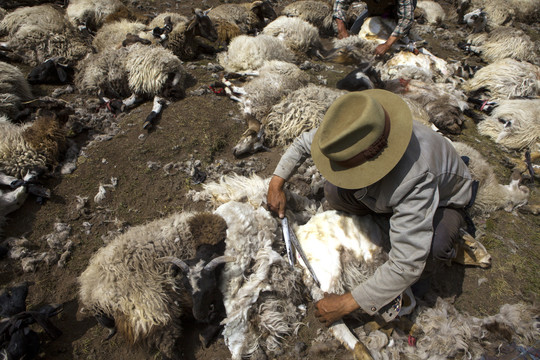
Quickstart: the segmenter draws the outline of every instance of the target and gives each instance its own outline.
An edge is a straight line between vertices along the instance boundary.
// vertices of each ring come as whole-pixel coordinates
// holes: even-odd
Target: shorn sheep
[[[79,64],[79,70],[75,78],[75,84],[80,91],[94,95],[103,94],[108,98],[125,98],[120,106],[121,109],[134,105],[138,101],[144,100],[149,97],[153,97],[154,106],[144,123],[145,128],[152,125],[152,121],[159,115],[167,98],[184,98],[188,76],[183,66],[182,61],[169,50],[161,47],[151,47],[139,44],[134,44],[127,47],[91,55]]]
[[[425,0],[423,1],[418,1],[417,4],[416,11],[420,12],[425,20],[429,24],[433,24],[438,25],[443,24],[446,19],[446,15],[442,6],[438,3],[433,1]]]
[[[279,60],[287,62],[294,62],[296,58],[292,50],[288,48],[284,42],[275,37],[268,35],[261,34],[254,37],[245,35],[241,35],[234,38],[229,45],[227,51],[218,54],[218,62],[226,71],[233,72],[253,71],[263,66],[266,61],[275,60]]]
[[[463,89],[473,95],[476,93],[487,92],[486,96],[492,99],[510,99],[522,97],[535,97],[540,95],[540,67],[524,61],[520,61],[509,58],[505,58],[492,63],[480,69],[475,73],[474,77],[466,81],[463,85]]]
[[[0,116],[4,115],[14,120],[21,109],[22,102],[31,100],[33,97],[30,86],[19,68],[4,62],[0,62]]]
[[[525,304],[505,305],[497,315],[479,319],[460,313],[446,301],[440,299],[434,308],[420,307],[411,318],[416,323],[402,321],[409,333],[417,337],[417,347],[408,346],[407,334],[396,330],[390,337],[377,330],[367,333],[362,327],[356,330],[359,340],[342,321],[329,329],[344,345],[355,352],[356,358],[369,359],[371,355],[375,359],[397,358],[406,354],[414,357],[427,358],[435,353],[442,357],[451,357],[468,351],[476,358],[484,352],[486,343],[481,340],[491,331],[496,334],[497,324],[504,324],[513,340],[528,344],[539,335],[537,309]],[[295,223],[303,224],[295,227],[296,233],[321,283],[321,288],[316,287],[308,272],[304,269],[304,281],[315,301],[322,296],[323,291],[343,292],[349,290],[376,270],[377,266],[387,259],[388,244],[386,238],[387,220],[368,216],[362,217],[340,213],[332,210],[318,213],[311,212],[311,219],[306,223],[303,217],[295,218],[296,209],[316,208],[316,204],[308,200],[292,201],[293,194],[287,192],[289,207],[287,215]],[[260,206],[264,202],[268,181],[258,177],[243,178],[239,176],[226,176],[217,183],[205,183],[203,192],[217,203],[226,202],[217,211],[229,217],[228,223],[229,229],[240,226],[250,230],[254,235],[262,222],[260,218],[271,219],[270,215]],[[235,359],[242,354],[238,349],[243,349],[251,343],[242,341],[252,333],[227,331],[227,324],[224,333],[225,340]],[[229,311],[224,323],[232,325],[242,324],[242,331],[255,315],[256,311],[242,308],[243,317]],[[459,340],[449,339],[443,340],[449,330],[445,330],[446,316],[450,316],[452,321],[459,321],[460,326],[467,326],[465,331],[453,331]],[[275,225],[268,224],[261,232],[259,238],[277,230]],[[242,270],[240,261],[233,264],[227,264],[224,273],[239,266],[238,273]],[[244,247],[237,250],[235,254],[255,253],[254,249],[245,250],[246,246],[244,241]],[[479,258],[485,254],[485,248],[478,248],[476,254]],[[259,283],[268,274],[257,272]],[[411,302],[402,315],[414,308],[413,298]],[[258,294],[259,288],[250,287],[248,292]],[[236,288],[233,282],[223,283],[223,288],[231,284]],[[234,207],[235,213],[242,214],[237,217],[232,216]],[[260,243],[249,241],[250,247]],[[241,299],[247,295],[240,291]],[[278,271],[291,271],[286,268]],[[407,291],[408,298],[413,295]],[[292,306],[296,300],[291,299]],[[241,300],[244,305],[247,300]]]
[[[86,270],[79,276],[79,299],[83,312],[94,315],[104,325],[111,328],[111,337],[116,329],[131,342],[146,342],[149,346],[156,347],[168,357],[178,358],[175,346],[181,335],[181,316],[190,314],[200,322],[219,321],[219,310],[223,308],[223,300],[217,283],[222,263],[234,260],[222,255],[225,248],[226,222],[219,216],[208,213],[184,213],[173,213],[168,217],[130,228],[93,255]],[[180,272],[170,265],[171,260],[179,268]]]
[[[536,151],[540,150],[540,99],[518,99],[514,100],[501,100],[492,112],[483,120],[477,125],[479,133],[489,137],[498,144],[508,149],[519,150],[532,150]]]
[[[7,41],[0,45],[9,51],[6,55],[14,54],[18,60],[32,66],[39,64],[50,58],[63,57],[68,64],[73,65],[89,53],[89,47],[63,14],[63,12],[52,5],[46,4],[32,7],[21,7],[6,15],[0,23],[0,37],[6,36]]]

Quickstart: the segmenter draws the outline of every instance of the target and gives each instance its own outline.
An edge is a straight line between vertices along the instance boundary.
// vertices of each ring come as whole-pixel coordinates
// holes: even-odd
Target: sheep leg
[[[154,99],[153,104],[153,108],[151,112],[147,117],[143,124],[143,129],[147,129],[151,127],[161,112],[164,104],[165,104],[165,100],[159,96],[155,96]]]
[[[28,194],[26,187],[22,186],[14,190],[4,194],[0,194],[0,201],[1,211],[0,215],[5,215],[10,213],[20,208],[26,199]]]
[[[15,183],[18,179],[12,176],[10,176],[0,172],[0,184],[2,185],[6,185],[10,186]]]
[[[374,360],[370,353],[368,349],[357,337],[352,334],[350,330],[345,323],[340,319],[339,321],[333,324],[329,329],[333,336],[345,346],[352,351],[355,360]]]
[[[128,108],[136,104],[138,100],[136,94],[132,94],[129,98],[123,100],[122,102],[125,107]]]

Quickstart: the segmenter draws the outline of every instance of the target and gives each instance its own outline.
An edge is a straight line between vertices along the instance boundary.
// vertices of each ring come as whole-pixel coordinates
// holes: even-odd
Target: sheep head
[[[246,154],[252,154],[263,149],[266,149],[264,145],[264,129],[260,122],[251,115],[247,115],[248,128],[243,134],[241,138],[237,144],[233,149],[233,155],[237,158]]]
[[[70,82],[74,73],[74,69],[68,65],[61,62],[65,62],[65,58],[51,58],[33,68],[28,75],[27,79],[30,84],[64,84]]]
[[[200,36],[207,39],[212,42],[216,41],[218,37],[218,34],[213,23],[206,13],[199,9],[193,9],[194,15],[195,15],[190,22],[185,32],[195,36]]]
[[[461,229],[462,238],[462,242],[457,249],[457,253],[456,257],[454,261],[460,264],[474,266],[478,266],[482,268],[489,268],[491,265],[491,256],[483,245],[475,239],[469,234],[462,230]]]
[[[509,184],[503,186],[508,192],[508,198],[507,202],[504,206],[504,211],[510,212],[514,209],[526,205],[528,202],[530,191],[526,186],[520,185],[522,178],[520,171],[516,169],[513,171],[511,180]]]
[[[207,323],[214,321],[220,314],[223,309],[223,298],[218,285],[220,265],[235,261],[235,258],[228,256],[219,256],[207,262],[202,259],[198,260],[194,265],[187,265],[193,261],[186,262],[174,257],[166,257],[159,259],[162,261],[170,262],[179,268],[184,275],[184,284],[192,296],[192,312],[195,319],[200,322]]]
[[[269,21],[275,20],[277,17],[277,15],[270,2],[265,0],[266,1],[255,1],[251,3],[251,11],[256,14],[259,19],[263,24],[266,18]]]

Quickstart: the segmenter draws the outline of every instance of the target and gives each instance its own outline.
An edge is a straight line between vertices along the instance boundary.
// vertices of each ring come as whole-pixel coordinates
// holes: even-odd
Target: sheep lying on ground
[[[266,0],[258,0],[250,3],[228,4],[223,4],[211,9],[208,13],[209,18],[218,26],[217,32],[221,34],[220,39],[227,42],[232,39],[224,34],[224,29],[220,28],[226,23],[237,26],[240,34],[251,34],[262,29],[266,24],[266,19],[273,21],[277,16],[270,2]]]
[[[108,49],[114,49],[120,47],[128,34],[137,35],[145,31],[150,31],[146,25],[140,22],[128,20],[129,19],[123,19],[121,20],[104,24],[96,33],[92,42],[93,47],[99,52],[102,52]],[[148,39],[147,44],[151,43]]]
[[[32,99],[33,97],[29,83],[27,82],[22,73],[17,67],[4,62],[0,62],[0,116],[4,115],[14,120],[21,109],[21,103]]]
[[[73,65],[89,53],[89,48],[79,33],[75,30],[61,11],[52,5],[46,4],[37,6],[19,8],[5,16],[0,23],[0,36],[7,35],[7,42],[0,44],[10,51],[7,56],[18,56],[17,60],[33,66],[41,63],[50,58],[57,57],[64,57],[67,63]]]
[[[489,116],[484,119],[477,125],[479,133],[489,137],[497,143],[508,149],[520,150],[525,149],[529,149],[536,150],[540,149],[540,99],[523,99],[521,100],[501,100]]]
[[[227,51],[218,54],[218,59],[219,63],[227,71],[232,72],[253,71],[263,66],[266,61],[275,60],[279,60],[287,62],[294,62],[295,56],[293,52],[286,46],[284,42],[273,36],[262,34],[254,37],[245,35],[236,36],[230,43]]]
[[[67,120],[67,113],[58,114],[52,113],[40,115],[31,123],[23,125],[18,125],[4,121],[0,121],[0,133],[3,135],[0,138],[0,171],[8,175],[22,178],[30,171],[41,172],[54,169],[67,146],[67,135],[64,125]]]
[[[540,67],[524,61],[520,61],[509,58],[505,58],[492,63],[482,68],[475,73],[474,77],[464,83],[463,87],[466,92],[475,93],[487,91],[488,95],[491,99],[510,99],[522,97],[535,97],[540,95]]]
[[[302,132],[319,125],[327,109],[335,99],[344,93],[344,91],[333,89],[326,87],[311,84],[305,87],[302,87],[286,96],[282,101],[275,105],[270,109],[268,114],[261,122],[256,119],[248,118],[248,130],[243,134],[241,139],[233,149],[233,154],[238,157],[239,156],[256,152],[265,147],[265,143],[271,146],[288,144]]]
[[[401,79],[386,81],[384,85],[385,89],[401,95],[406,98],[414,100],[422,106],[429,116],[429,121],[441,131],[446,133],[457,134],[461,133],[461,128],[465,121],[463,112],[469,108],[467,103],[465,94],[448,83],[441,83],[425,82],[417,80],[406,80]]]
[[[225,248],[226,222],[219,216],[207,213],[186,213],[174,213],[166,218],[153,221],[146,224],[133,227],[113,240],[94,254],[87,268],[78,279],[80,287],[79,300],[85,311],[95,316],[101,323],[110,328],[117,328],[130,342],[145,341],[151,346],[156,346],[168,357],[177,357],[175,345],[181,335],[181,317],[191,313],[196,320],[203,322],[219,321],[219,310],[223,308],[222,296],[219,290],[217,280],[221,271],[219,265],[232,259],[222,255]],[[181,270],[178,274],[170,265],[171,260]]]
[[[22,206],[27,198],[28,194],[28,189],[25,183],[32,180],[36,175],[32,173],[28,173],[23,179],[23,185],[7,192],[0,190],[0,240],[1,238],[1,231],[5,222],[6,215],[16,210]],[[6,186],[13,187],[17,183],[19,179],[15,177],[7,175],[0,171],[0,186]],[[4,255],[0,254],[0,258]]]
[[[212,42],[217,40],[218,34],[210,18],[204,12],[199,9],[195,9],[192,17],[188,19],[179,14],[166,12],[159,15],[151,21],[148,27],[154,31],[139,34],[141,37],[155,42],[157,38],[163,46],[170,50],[177,56],[184,61],[197,59],[201,54],[214,54],[215,51],[213,47],[203,42],[200,38],[204,38]],[[165,38],[157,37],[154,33],[156,28],[160,29],[166,26],[173,26],[165,35]]]
[[[291,3],[284,7],[281,14],[290,17],[298,17],[310,23],[319,29],[319,33],[327,35],[333,35],[333,21],[332,6],[328,3],[321,1],[303,0],[305,1],[298,1]]]
[[[113,19],[124,18],[130,18],[134,21],[135,17],[131,12],[120,0],[94,0],[90,1],[86,0],[70,0],[66,10],[67,17],[72,24],[80,30],[87,29],[91,32],[97,31],[104,23],[109,22]]]
[[[466,50],[471,51],[479,55],[482,59],[488,63],[492,63],[498,60],[508,58],[535,63],[539,62],[537,46],[526,33],[519,29],[508,27],[499,27],[487,33],[478,33],[469,35],[467,39],[467,44],[461,45]]]
[[[184,98],[188,77],[181,60],[170,51],[161,47],[150,47],[139,44],[134,44],[127,47],[107,51],[90,56],[79,64],[79,70],[75,78],[75,84],[80,91],[96,95],[102,93],[108,98],[123,98],[130,96],[119,105],[120,109],[134,105],[138,101],[143,100],[148,97],[154,97],[154,107],[144,123],[144,127],[151,126],[152,122],[160,113],[167,98]]]
[[[495,0],[473,0],[471,1],[464,1],[464,9],[467,10],[467,5],[470,5],[470,8],[475,9],[481,8],[486,13],[487,17],[488,26],[493,29],[502,25],[507,26],[516,21],[525,23],[529,23],[536,20],[540,14],[540,10],[537,3],[535,1],[527,0],[508,0],[503,2]]]
[[[527,204],[530,191],[526,186],[520,185],[521,176],[518,174],[513,174],[511,182],[507,185],[503,185],[499,183],[491,167],[479,152],[470,146],[466,144],[458,142],[453,142],[454,147],[460,156],[466,156],[470,159],[468,166],[472,176],[475,180],[479,181],[478,190],[474,204],[469,211],[472,216],[480,216],[485,215],[497,210],[502,209],[509,212],[516,208]]]
[[[428,24],[432,24],[439,25],[443,24],[446,19],[446,15],[443,8],[439,3],[433,1],[425,0],[423,1],[418,1],[417,6],[415,11],[420,12],[422,17]],[[415,16],[416,19],[416,12]]]
[[[292,50],[297,53],[305,54],[311,52],[314,56],[316,51],[322,49],[321,41],[318,30],[316,27],[308,22],[297,17],[291,17],[281,16],[276,19],[264,27],[262,33],[276,37],[284,41],[287,46]]]

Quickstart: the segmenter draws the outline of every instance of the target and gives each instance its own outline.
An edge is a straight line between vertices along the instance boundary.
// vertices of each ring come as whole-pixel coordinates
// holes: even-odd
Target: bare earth
[[[27,302],[29,308],[49,303],[64,303],[64,311],[54,322],[64,334],[52,342],[44,333],[41,359],[160,359],[161,355],[140,345],[130,346],[119,335],[107,342],[101,342],[108,333],[94,319],[78,316],[77,284],[76,278],[86,267],[91,256],[112,233],[165,216],[175,211],[199,210],[201,205],[188,202],[183,195],[190,189],[200,189],[200,185],[193,183],[190,175],[182,171],[165,171],[166,164],[197,160],[202,162],[202,170],[219,161],[231,162],[246,173],[255,172],[262,176],[270,176],[284,149],[277,149],[236,160],[230,151],[245,129],[238,106],[229,99],[204,90],[215,80],[206,65],[218,62],[213,58],[186,64],[186,68],[197,80],[185,99],[173,103],[164,109],[163,116],[150,133],[142,129],[142,123],[153,106],[148,102],[116,118],[121,131],[109,141],[98,142],[87,148],[79,158],[74,173],[61,177],[45,179],[44,183],[52,192],[52,198],[41,205],[30,198],[20,210],[11,214],[4,233],[5,237],[27,237],[34,251],[48,251],[48,246],[43,236],[52,233],[55,222],[68,223],[72,228],[70,239],[74,244],[73,251],[64,268],[40,264],[35,272],[24,273],[19,261],[5,259],[0,261],[0,285],[5,286],[24,281],[32,281]],[[516,211],[512,213],[498,211],[477,227],[484,235],[481,240],[493,256],[493,266],[486,270],[455,265],[445,269],[433,285],[434,291],[444,296],[455,296],[455,306],[460,310],[478,316],[494,315],[502,304],[537,300],[540,288],[540,218]],[[310,304],[307,318],[297,337],[285,340],[286,354],[283,358],[349,359],[353,357],[342,347],[338,346],[328,352],[309,351],[311,344],[321,326],[315,319]],[[473,119],[468,119],[463,134],[456,138],[477,146],[495,168],[499,181],[508,182],[511,170],[504,165],[507,154],[496,148],[490,140],[477,135]],[[182,352],[186,359],[229,359],[230,353],[220,338],[207,349],[199,344],[196,325],[186,322]],[[162,2],[150,0],[141,0],[141,6],[147,11],[176,10],[188,15],[194,7],[208,8],[220,4],[219,0],[189,0]],[[333,69],[322,71],[309,70],[315,80],[319,74],[328,80],[329,87],[355,67],[334,65]],[[447,59],[464,59],[464,53],[449,53],[444,45],[436,41],[427,46],[435,55]],[[117,187],[108,190],[105,201],[98,205],[93,201],[100,184],[110,183],[112,177],[119,179]],[[76,196],[89,198],[87,209],[82,213],[76,210]],[[540,203],[537,181],[528,184],[531,190],[531,203]],[[34,89],[35,93],[48,94],[54,88],[42,86]],[[277,13],[290,1],[279,0],[276,6]],[[298,341],[307,344],[307,350],[294,350]],[[76,138],[83,146],[86,140],[83,133]],[[83,96],[78,94],[62,96],[67,100]],[[477,57],[470,57],[470,64],[481,63]],[[450,30],[458,24],[448,23]],[[456,43],[464,39],[450,39]],[[450,4],[442,3],[447,10]]]

